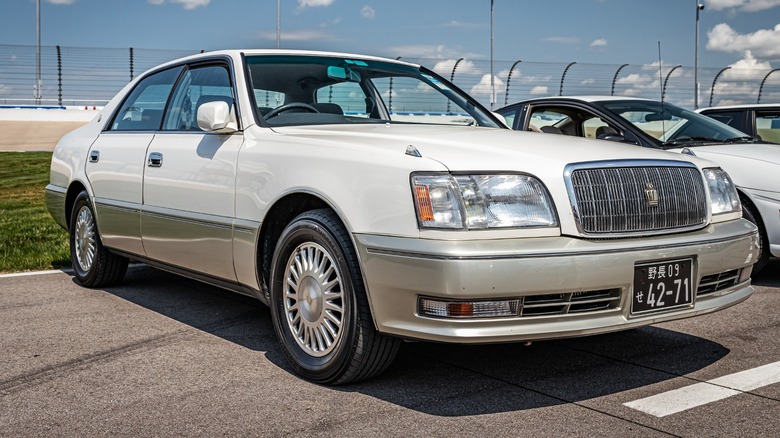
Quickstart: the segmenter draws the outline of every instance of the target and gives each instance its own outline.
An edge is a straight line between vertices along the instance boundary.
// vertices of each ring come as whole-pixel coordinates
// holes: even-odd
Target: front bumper
[[[694,291],[698,289],[702,278],[718,278],[713,275],[728,272],[748,273],[757,256],[756,227],[744,219],[709,226],[696,232],[633,239],[587,240],[565,237],[463,241],[428,240],[359,234],[355,236],[376,327],[381,332],[406,338],[455,343],[489,343],[562,338],[620,330],[717,311],[747,299],[754,292],[749,279],[709,288],[706,294],[696,296],[692,306],[633,317],[630,312],[634,265],[642,262],[689,257],[693,258]],[[420,296],[446,300],[472,300],[523,297],[600,290],[613,290],[620,296],[616,306],[610,309],[567,314],[470,319],[447,319],[419,315],[418,302]]]

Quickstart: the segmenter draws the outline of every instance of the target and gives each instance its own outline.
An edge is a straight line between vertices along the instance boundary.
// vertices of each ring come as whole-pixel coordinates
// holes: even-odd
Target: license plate
[[[693,298],[692,258],[639,264],[635,265],[631,314],[635,315],[667,310],[692,305]]]

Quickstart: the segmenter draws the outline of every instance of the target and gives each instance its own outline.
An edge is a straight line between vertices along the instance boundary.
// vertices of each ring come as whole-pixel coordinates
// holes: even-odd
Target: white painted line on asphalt
[[[24,272],[5,274],[0,274],[0,278],[8,278],[19,277],[32,276],[53,274],[60,273],[70,273],[73,271],[70,269],[62,269],[60,270],[33,271],[28,272]]]
[[[780,382],[780,361],[707,381],[626,403],[623,404],[630,408],[658,417],[662,417],[687,410],[759,388]]]

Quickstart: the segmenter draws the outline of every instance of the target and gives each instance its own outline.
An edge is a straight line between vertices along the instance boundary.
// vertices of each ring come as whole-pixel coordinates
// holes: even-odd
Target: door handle
[[[148,167],[161,167],[163,162],[163,154],[158,152],[151,152],[148,157],[147,164]]]
[[[96,163],[99,161],[100,153],[98,150],[91,150],[89,156],[89,162],[92,163]]]

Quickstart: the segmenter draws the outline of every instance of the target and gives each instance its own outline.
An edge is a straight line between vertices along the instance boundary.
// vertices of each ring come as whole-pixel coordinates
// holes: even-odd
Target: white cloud
[[[48,2],[52,4],[63,5],[70,5],[74,3],[75,3],[76,0],[47,0]]]
[[[388,47],[385,51],[390,56],[400,56],[403,58],[413,58],[441,59],[443,60],[452,58],[457,59],[461,57],[468,58],[481,58],[480,54],[467,53],[463,50],[457,47],[451,47],[444,45],[405,45],[401,46]]]
[[[575,37],[568,37],[554,36],[552,37],[546,37],[542,39],[542,41],[549,42],[564,44],[577,44],[579,41],[579,39]]]
[[[473,86],[470,90],[470,94],[474,96],[486,96],[489,98],[491,94],[491,89],[495,89],[496,96],[503,95],[506,89],[506,84],[502,80],[495,76],[493,78],[493,85],[491,86],[491,74],[484,74],[478,83]]]
[[[536,86],[531,89],[530,94],[534,96],[550,95],[548,86]]]
[[[739,34],[726,23],[722,23],[713,27],[707,34],[708,38],[707,47],[708,50],[737,53],[742,53],[749,50],[759,58],[780,56],[780,24],[776,25],[773,29],[760,29],[755,32],[746,34]]]
[[[769,62],[762,62],[755,59],[750,51],[745,51],[744,58],[730,65],[731,68],[723,73],[723,78],[727,80],[738,81],[760,81],[772,67]]]
[[[756,12],[780,6],[780,0],[706,0],[706,6],[716,11],[726,9],[736,9],[748,12]]]
[[[303,42],[310,41],[335,40],[339,39],[335,35],[315,29],[306,29],[308,30],[292,31],[282,31],[281,36],[281,40],[287,42]],[[265,40],[276,40],[276,31],[266,31],[257,34],[258,37]]]
[[[608,45],[608,41],[606,39],[602,38],[598,39],[597,39],[590,43],[590,47],[592,48],[599,47],[603,47]]]
[[[334,0],[298,0],[298,4],[301,9],[308,7],[314,7],[329,6],[333,4]]]
[[[321,23],[320,26],[321,27],[328,27],[333,26],[338,24],[343,20],[339,17],[335,17],[335,18],[326,22]]]
[[[193,10],[199,7],[203,6],[207,6],[211,0],[167,0],[170,4],[181,4],[185,10]],[[166,0],[147,0],[148,3],[156,5],[160,5],[165,4]],[[59,1],[64,1],[62,0],[56,0]]]
[[[360,13],[362,17],[367,19],[372,20],[376,17],[376,10],[371,7],[366,5],[362,8]]]
[[[475,64],[471,61],[463,59],[457,64],[457,68],[455,71],[456,76],[460,75],[477,76],[482,74],[481,70],[477,68]],[[436,63],[432,69],[434,71],[447,78],[451,78],[450,77],[457,61],[456,59],[447,59]]]

